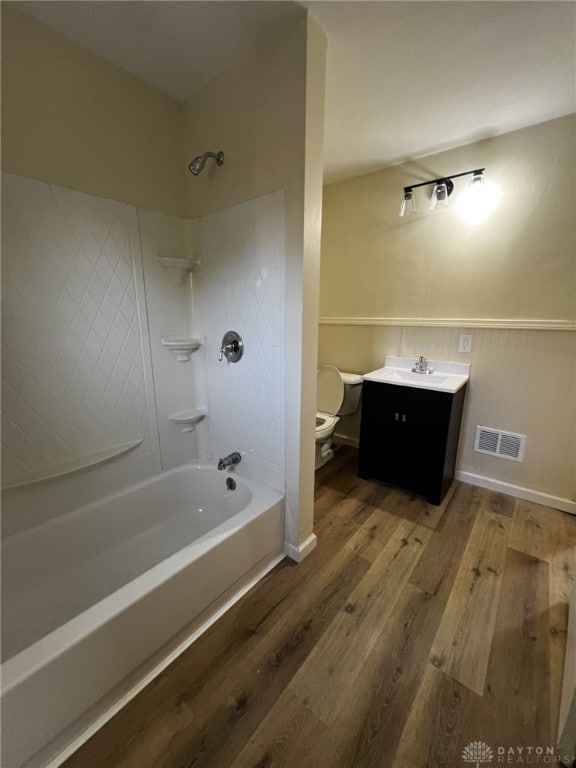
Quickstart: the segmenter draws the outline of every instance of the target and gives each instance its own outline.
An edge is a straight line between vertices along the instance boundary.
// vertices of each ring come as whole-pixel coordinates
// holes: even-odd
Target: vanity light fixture
[[[399,215],[403,217],[412,215],[416,212],[413,190],[419,187],[433,185],[433,191],[430,206],[431,209],[448,206],[448,199],[454,188],[453,179],[469,175],[473,175],[470,185],[471,188],[476,185],[481,185],[483,181],[485,168],[472,170],[411,185],[403,188],[403,195],[399,212]]]

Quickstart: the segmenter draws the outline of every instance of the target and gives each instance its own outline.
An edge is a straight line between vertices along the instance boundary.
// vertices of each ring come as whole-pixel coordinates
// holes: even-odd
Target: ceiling
[[[396,0],[369,2],[360,0],[302,1],[328,33],[325,151],[324,165],[326,183],[576,112],[576,3],[569,0],[507,0],[491,1]],[[282,34],[302,10],[294,2],[202,1],[105,2],[52,0],[15,3],[19,8],[82,45],[136,75],[171,97],[185,101],[206,83],[254,49]]]
[[[427,2],[311,2],[309,8],[329,34],[326,116],[325,181],[343,178],[541,122],[576,111],[576,2],[458,2]]]

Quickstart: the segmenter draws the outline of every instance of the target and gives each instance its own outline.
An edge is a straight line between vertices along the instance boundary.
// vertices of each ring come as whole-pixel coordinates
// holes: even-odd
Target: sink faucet
[[[415,373],[428,374],[433,374],[433,369],[429,367],[428,362],[425,357],[421,355],[415,365],[411,370]]]
[[[223,458],[219,459],[217,466],[218,470],[223,470],[228,467],[237,465],[242,459],[240,452],[233,452],[227,456]]]

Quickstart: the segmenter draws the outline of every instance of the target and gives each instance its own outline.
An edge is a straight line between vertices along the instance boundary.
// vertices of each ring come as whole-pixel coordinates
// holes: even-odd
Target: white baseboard
[[[484,488],[497,491],[525,500],[537,503],[561,510],[570,514],[576,515],[576,501],[569,499],[555,496],[541,492],[472,473],[459,470],[456,470],[455,475],[456,479]],[[334,433],[334,441],[339,444],[351,446],[357,448],[359,447],[359,440],[342,434]]]
[[[317,537],[313,532],[307,539],[298,546],[285,542],[285,547],[284,549],[285,555],[297,562],[301,561],[317,546]]]
[[[521,499],[537,503],[561,510],[570,514],[576,515],[576,501],[560,497],[553,496],[545,493],[518,486],[468,472],[457,470],[455,476],[457,480],[475,485],[480,487],[498,491]]]
[[[359,439],[336,433],[334,433],[333,438],[335,443],[346,445],[357,448],[359,447]]]

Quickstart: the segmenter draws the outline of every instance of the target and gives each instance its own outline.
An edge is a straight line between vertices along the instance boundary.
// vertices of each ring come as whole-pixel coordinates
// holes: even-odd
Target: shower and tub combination
[[[237,475],[230,491],[225,477],[212,466],[190,465],[172,470],[107,498],[10,537],[4,550],[3,645],[7,660],[2,664],[4,740],[3,765],[45,766],[89,727],[92,731],[106,714],[125,701],[126,690],[147,681],[195,637],[207,620],[218,614],[240,588],[250,586],[263,569],[275,562],[284,545],[283,499],[278,492]]]
[[[4,236],[3,417],[5,424],[3,559],[3,763],[11,768],[58,765],[284,555],[284,198],[279,192],[194,220],[181,220],[28,179],[4,175],[5,230]],[[197,341],[188,354],[175,359],[166,340],[188,337]],[[169,417],[186,409],[202,415],[191,428]],[[190,163],[198,174],[207,158],[223,163],[223,153],[207,153]],[[189,263],[185,276],[174,281],[171,271],[175,260]],[[202,253],[188,251],[200,228]],[[230,328],[238,328],[242,335],[224,337]]]

